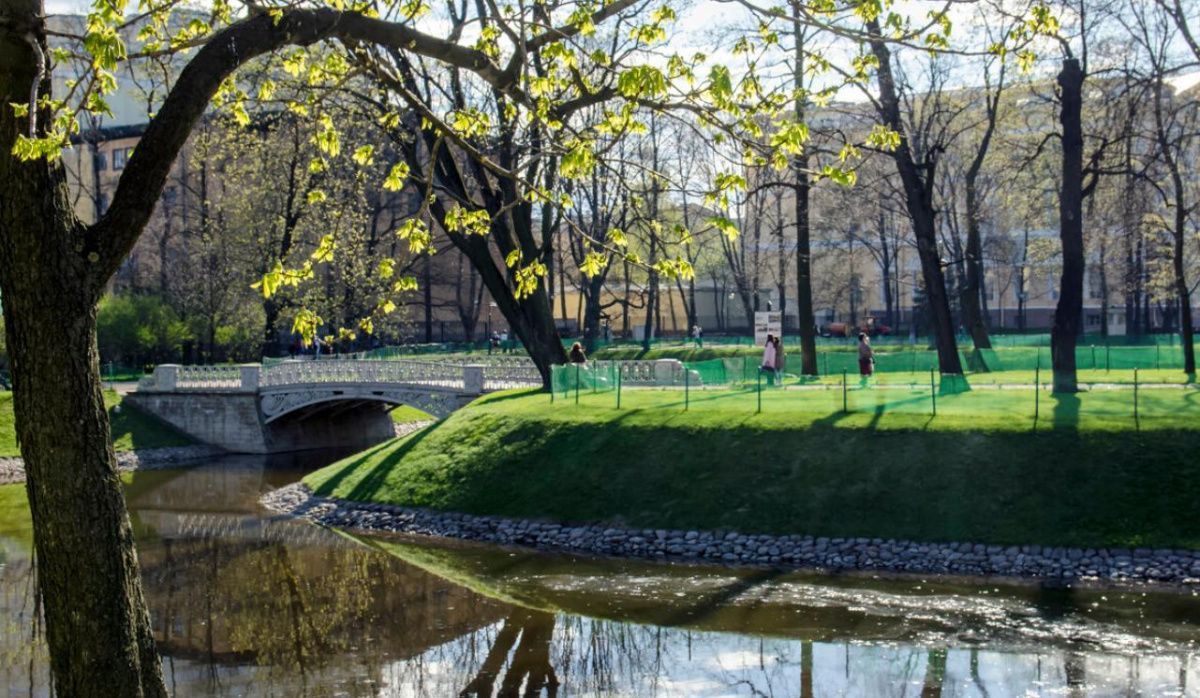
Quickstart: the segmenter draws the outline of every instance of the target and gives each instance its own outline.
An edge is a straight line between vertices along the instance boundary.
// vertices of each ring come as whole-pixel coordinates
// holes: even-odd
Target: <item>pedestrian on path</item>
[[[869,341],[868,334],[860,332],[858,336],[858,350],[860,377],[861,386],[866,387],[870,378],[873,374],[874,360],[874,353]]]
[[[767,373],[768,381],[768,385],[773,385],[775,377],[777,351],[775,338],[772,334],[768,334],[764,346],[760,370]]]

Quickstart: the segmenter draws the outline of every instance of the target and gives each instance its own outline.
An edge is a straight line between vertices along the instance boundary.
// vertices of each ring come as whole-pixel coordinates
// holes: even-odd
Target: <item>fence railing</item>
[[[593,362],[553,367],[551,400],[569,404],[618,409],[719,410],[730,413],[783,413],[834,415],[868,413],[877,417],[886,413],[996,420],[1000,423],[1027,423],[1033,426],[1074,427],[1083,422],[1138,426],[1200,424],[1200,386],[1193,382],[1166,382],[1152,371],[1149,380],[1136,368],[1118,380],[1081,381],[1079,393],[1054,393],[1052,372],[1039,369],[1017,383],[988,382],[964,375],[941,375],[934,369],[902,376],[882,374],[863,376],[856,370],[812,378],[765,369],[739,359],[720,359],[699,362],[676,362],[677,368],[655,370],[660,362]]]
[[[385,361],[327,360],[323,361],[300,361],[279,363],[263,369],[261,387],[274,387],[301,384],[340,383],[397,383],[416,384],[447,388],[461,388],[464,384],[463,365],[413,361]]]
[[[402,360],[372,361],[331,359],[319,361],[302,360],[274,362],[264,366],[256,364],[233,366],[185,366],[166,364],[156,367],[154,373],[139,381],[138,390],[148,392],[199,391],[208,392],[254,392],[262,389],[283,388],[292,386],[345,383],[372,383],[420,386],[478,394],[485,391],[542,385],[541,377],[531,360],[513,360],[485,365],[470,363]]]

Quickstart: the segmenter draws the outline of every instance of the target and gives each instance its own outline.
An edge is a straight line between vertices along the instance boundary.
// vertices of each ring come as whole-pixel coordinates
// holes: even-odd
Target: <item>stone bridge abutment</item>
[[[490,366],[436,362],[341,360],[297,360],[265,365],[255,364],[213,367],[161,365],[125,398],[128,403],[156,417],[197,440],[236,453],[268,454],[319,448],[366,447],[383,441],[395,435],[390,410],[399,405],[410,405],[441,419],[488,391],[504,388],[539,384],[536,371],[517,365]]]

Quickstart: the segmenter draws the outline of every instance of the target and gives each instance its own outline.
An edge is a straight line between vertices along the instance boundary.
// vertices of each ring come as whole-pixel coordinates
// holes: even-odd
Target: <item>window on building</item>
[[[1101,317],[1099,314],[1089,313],[1087,316],[1087,325],[1090,327],[1098,327],[1101,323]]]
[[[174,204],[177,198],[177,188],[174,186],[169,186],[164,188],[162,195],[163,201],[167,204]]]
[[[101,152],[96,152],[95,157],[96,161],[95,166],[96,171],[102,171],[107,169],[107,158],[105,153]]]
[[[99,196],[99,211],[102,216],[107,210],[110,202],[108,193],[101,193]]]
[[[133,150],[132,146],[126,148],[117,148],[112,151],[112,169],[115,171],[123,170]]]

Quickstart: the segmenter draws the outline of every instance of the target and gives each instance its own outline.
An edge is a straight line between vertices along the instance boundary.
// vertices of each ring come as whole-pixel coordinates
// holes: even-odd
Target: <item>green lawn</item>
[[[724,407],[692,405],[686,413],[674,391],[626,391],[622,409],[581,396],[581,406],[529,392],[492,395],[417,434],[375,447],[311,474],[304,480],[321,495],[456,511],[579,522],[611,522],[640,527],[723,529],[758,532],[1078,546],[1137,545],[1200,548],[1200,518],[1194,514],[1200,483],[1200,420],[1177,418],[1143,420],[1141,432],[1115,421],[1086,416],[1093,394],[1048,403],[1045,427],[1033,432],[1029,422],[1003,415],[975,416],[864,411],[849,414],[786,409],[780,393],[770,396],[761,415],[745,409],[751,396],[731,397]]]
[[[407,405],[401,405],[396,407],[390,412],[393,422],[398,424],[432,420],[434,417],[423,411]]]
[[[104,395],[109,411],[114,446],[117,451],[127,451],[136,449],[186,445],[193,443],[187,436],[134,408],[121,404],[121,397],[113,391],[106,391]],[[11,392],[1,392],[0,397],[0,456],[20,456],[16,436]]]

